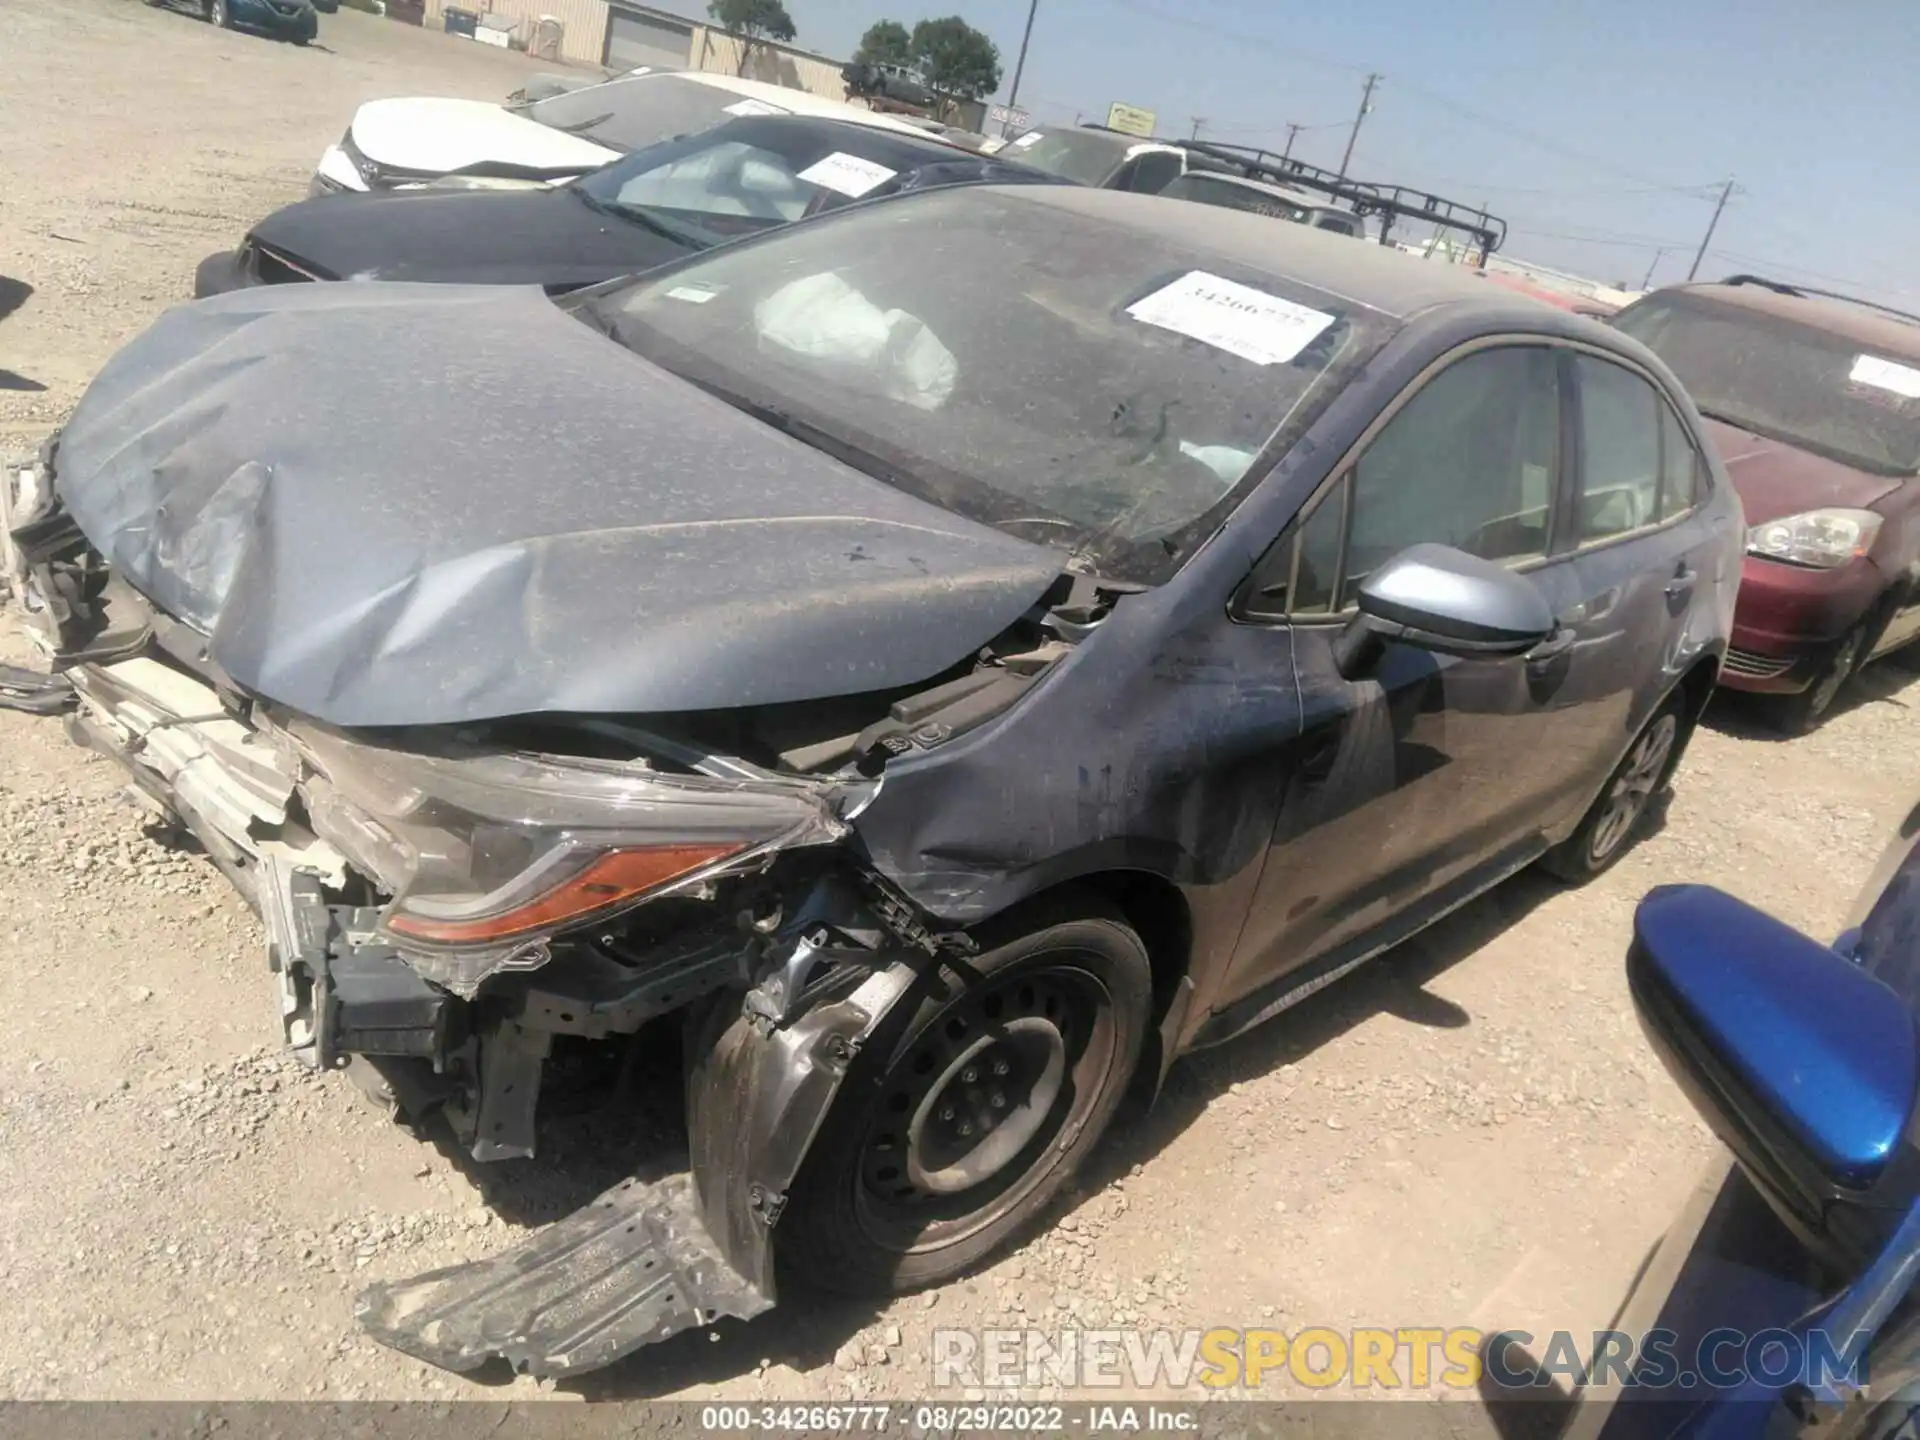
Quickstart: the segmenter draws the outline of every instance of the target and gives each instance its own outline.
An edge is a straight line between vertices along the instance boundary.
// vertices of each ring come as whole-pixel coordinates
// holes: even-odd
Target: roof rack
[[[1754,285],[1790,297],[1828,299],[1860,307],[1913,324],[1920,324],[1920,316],[1874,301],[1838,292],[1773,280],[1759,275],[1741,273],[1726,278],[1719,283],[1728,286]]]
[[[1294,186],[1346,201],[1359,216],[1378,216],[1381,226],[1380,242],[1385,243],[1394,220],[1422,221],[1444,229],[1461,231],[1476,238],[1482,269],[1487,256],[1498,250],[1506,238],[1507,222],[1485,211],[1408,187],[1361,182],[1293,158],[1256,148],[1208,141],[1164,141],[1246,176]]]

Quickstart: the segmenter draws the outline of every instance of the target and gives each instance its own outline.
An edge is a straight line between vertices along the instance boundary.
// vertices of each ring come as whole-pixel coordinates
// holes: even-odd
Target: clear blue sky
[[[1663,245],[1654,283],[1683,279],[1712,210],[1711,189],[1730,176],[1741,185],[1718,228],[1702,277],[1752,269],[1920,307],[1920,260],[1911,241],[1920,204],[1920,11],[1895,0],[1610,0],[1372,0],[1041,0],[1019,100],[1039,120],[1099,119],[1116,99],[1155,110],[1163,134],[1187,134],[1196,115],[1215,139],[1280,147],[1288,122],[1306,124],[1293,153],[1314,163],[1337,166],[1366,71],[1384,75],[1350,167],[1354,177],[1417,186],[1494,210],[1512,226],[1506,253],[1610,281],[1640,282]],[[997,41],[1010,82],[1028,0],[786,0],[803,47],[845,57],[872,21],[959,14]]]

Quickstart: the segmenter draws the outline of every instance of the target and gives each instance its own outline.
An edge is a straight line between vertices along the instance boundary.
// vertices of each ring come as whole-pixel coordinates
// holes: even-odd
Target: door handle
[[[1688,597],[1694,591],[1698,573],[1683,564],[1667,585],[1664,592],[1669,599],[1678,600]]]
[[[1530,666],[1540,666],[1555,660],[1573,648],[1577,639],[1577,632],[1571,627],[1561,626],[1545,639],[1526,652],[1523,657]]]

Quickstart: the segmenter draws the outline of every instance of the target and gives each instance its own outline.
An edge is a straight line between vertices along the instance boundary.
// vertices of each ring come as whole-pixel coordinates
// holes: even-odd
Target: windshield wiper
[[[592,210],[625,221],[636,224],[664,238],[691,249],[710,249],[713,242],[690,233],[659,218],[645,207],[631,206],[600,198],[581,185],[571,187],[578,198]]]
[[[544,121],[538,122],[563,133],[578,135],[615,117],[613,112],[606,112],[581,121],[565,124],[555,124]]]

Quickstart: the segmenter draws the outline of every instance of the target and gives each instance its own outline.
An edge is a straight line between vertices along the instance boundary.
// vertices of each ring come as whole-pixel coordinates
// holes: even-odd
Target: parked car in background
[[[246,29],[304,45],[316,38],[319,29],[315,0],[148,0],[149,4],[188,9],[216,27]]]
[[[312,198],[276,212],[257,224],[237,249],[206,257],[195,274],[197,298],[255,284],[342,279],[538,285],[557,293],[655,267],[684,255],[860,200],[956,183],[1062,183],[1011,161],[972,154],[927,136],[809,117],[777,115],[735,119],[693,135],[652,145],[565,185],[506,190],[422,189],[408,192]]]
[[[46,453],[0,489],[22,617],[71,690],[71,731],[116,760],[262,907],[287,1043],[316,1067],[373,1068],[400,1104],[440,1112],[477,1161],[529,1155],[548,1047],[604,1043],[683,1010],[691,1176],[632,1182],[489,1260],[370,1289],[361,1316],[386,1344],[461,1371],[501,1355],[534,1374],[577,1373],[681,1330],[773,1304],[776,1268],[833,1289],[896,1293],[958,1276],[1038,1217],[1100,1138],[1133,1078],[1273,1017],[1530,863],[1577,882],[1617,862],[1679,763],[1726,646],[1742,541],[1738,506],[1679,383],[1630,337],[1373,246],[1340,246],[1261,217],[1067,185],[956,186],[843,209],[554,301],[531,287],[265,286],[175,308],[107,363]]]
[[[1177,146],[1091,126],[1040,126],[1029,129],[1007,141],[997,152],[1071,182],[1092,187],[1158,193],[1189,169],[1189,153]]]
[[[1329,202],[1304,191],[1266,181],[1219,173],[1189,172],[1172,180],[1160,193],[1164,196],[1266,215],[1339,234],[1364,238],[1366,233],[1362,219],[1347,207]]]
[[[1920,1081],[1915,1036],[1920,1014],[1920,804],[1906,814],[1831,948],[1723,893],[1703,886],[1666,886],[1649,894],[1638,911],[1627,973],[1643,1026],[1664,1063],[1726,1146],[1641,1273],[1612,1325],[1628,1348],[1584,1389],[1562,1440],[1741,1440],[1818,1435],[1824,1440],[1887,1440],[1913,1434],[1920,1412],[1920,1156],[1913,1124]]]
[[[921,133],[905,121],[787,87],[701,71],[652,71],[614,79],[515,107],[448,98],[397,98],[362,104],[341,140],[322,155],[313,184],[316,193],[412,187],[448,177],[503,185],[552,183],[604,167],[628,152],[678,136],[689,135],[743,115],[799,114],[842,119],[908,135]]]
[[[1720,283],[1659,290],[1621,311],[1614,324],[1658,353],[1681,378],[1711,426],[1713,438],[1741,497],[1750,527],[1740,602],[1723,684],[1763,695],[1776,726],[1791,735],[1816,725],[1858,667],[1920,639],[1920,320],[1838,296],[1741,275]]]

